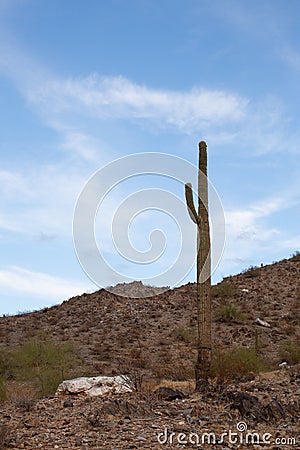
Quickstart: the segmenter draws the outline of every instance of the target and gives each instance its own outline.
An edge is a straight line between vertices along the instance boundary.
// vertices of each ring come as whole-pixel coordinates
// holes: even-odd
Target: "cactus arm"
[[[192,184],[190,183],[186,183],[185,186],[185,194],[187,207],[190,217],[195,224],[198,224],[198,215],[196,211],[193,199]]]

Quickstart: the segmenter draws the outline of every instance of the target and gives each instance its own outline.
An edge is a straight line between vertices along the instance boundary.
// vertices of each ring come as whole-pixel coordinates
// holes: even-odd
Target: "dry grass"
[[[11,403],[12,405],[25,411],[30,411],[35,403],[39,396],[39,392],[33,384],[28,382],[27,383],[23,382],[23,383],[13,381],[7,384],[7,402]]]
[[[9,427],[7,425],[1,424],[0,425],[0,448],[1,450],[5,450],[9,441],[11,431]]]

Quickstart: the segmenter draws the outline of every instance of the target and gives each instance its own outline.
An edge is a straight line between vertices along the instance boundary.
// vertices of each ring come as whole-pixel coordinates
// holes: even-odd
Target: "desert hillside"
[[[0,357],[2,381],[1,392],[0,449],[51,449],[112,450],[182,448],[189,447],[207,449],[221,448],[217,441],[224,432],[245,430],[239,443],[234,443],[225,438],[222,449],[244,449],[246,432],[256,433],[261,439],[265,432],[269,437],[267,442],[248,441],[246,448],[270,450],[300,448],[299,414],[300,410],[300,363],[299,347],[300,257],[296,256],[261,268],[251,268],[238,275],[227,278],[213,288],[213,325],[215,374],[200,393],[194,392],[193,369],[196,353],[196,284],[190,284],[165,292],[138,282],[117,286],[114,294],[103,290],[72,298],[57,306],[30,313],[0,318],[1,348]],[[129,373],[133,381],[133,393],[111,393],[98,398],[81,394],[57,395],[41,394],[46,382],[50,381],[55,392],[55,371],[62,361],[61,345],[65,342],[72,342],[79,357],[71,373],[75,376]],[[161,389],[167,386],[174,390],[176,399],[172,399]],[[200,445],[193,444],[197,436]],[[186,443],[182,444],[183,434]]]
[[[119,296],[102,289],[91,294],[85,294],[70,299],[57,306],[30,313],[0,318],[0,337],[2,345],[14,345],[36,336],[47,336],[59,341],[72,341],[89,373],[110,375],[119,371],[121,366],[129,363],[144,368],[149,374],[160,378],[185,379],[192,375],[195,355],[197,310],[196,309],[196,284],[191,283],[172,290],[155,294],[155,288],[144,286],[139,281],[134,283],[119,285],[114,289],[118,293],[126,293],[129,297]],[[236,346],[252,347],[259,341],[260,350],[274,368],[281,362],[280,345],[282,341],[300,338],[300,258],[296,256],[264,267],[249,269],[238,275],[228,277],[213,288],[213,332],[214,346],[221,349]],[[263,326],[257,323],[258,318],[270,326]]]

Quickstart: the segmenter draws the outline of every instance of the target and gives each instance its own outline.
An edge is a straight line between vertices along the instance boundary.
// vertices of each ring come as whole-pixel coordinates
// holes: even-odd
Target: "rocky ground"
[[[245,448],[248,439],[247,449],[300,449],[300,429],[299,424],[300,402],[300,366],[292,368],[286,368],[279,371],[257,375],[252,381],[230,384],[218,391],[215,386],[207,386],[203,394],[194,394],[192,384],[184,383],[170,384],[185,394],[184,398],[171,401],[159,397],[153,392],[125,394],[110,394],[103,397],[91,398],[80,396],[56,396],[38,401],[27,410],[7,404],[1,411],[1,425],[0,432],[5,443],[2,448],[13,449],[101,449],[114,450],[179,448],[230,449]],[[256,432],[261,443],[251,441]],[[226,433],[221,444],[222,433]],[[206,433],[213,433],[208,441],[209,437]]]

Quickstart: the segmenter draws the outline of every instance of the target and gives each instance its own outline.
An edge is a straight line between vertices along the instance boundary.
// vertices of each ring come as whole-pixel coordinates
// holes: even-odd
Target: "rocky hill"
[[[92,399],[81,395],[65,397],[54,396],[32,401],[29,386],[12,378],[9,382],[10,397],[1,405],[0,434],[0,449],[49,449],[114,450],[180,448],[191,447],[206,449],[221,448],[219,443],[207,439],[220,439],[223,432],[238,432],[241,440],[237,443],[231,442],[226,436],[221,449],[235,449],[244,448],[247,431],[258,434],[261,440],[265,432],[270,436],[267,442],[247,443],[249,449],[279,449],[300,448],[299,414],[300,410],[300,365],[295,363],[299,355],[300,260],[298,256],[268,266],[248,269],[239,275],[228,277],[213,288],[213,328],[214,348],[220,351],[236,348],[252,348],[265,359],[269,367],[269,372],[251,373],[246,377],[219,384],[212,380],[201,393],[193,393],[193,369],[196,353],[196,284],[190,284],[171,290],[161,291],[138,282],[117,286],[114,293],[103,290],[71,298],[60,305],[30,313],[0,318],[0,331],[1,347],[15,347],[33,338],[73,342],[81,360],[77,371],[86,375],[113,375],[125,370],[134,376],[146,376],[144,388],[129,394],[112,394]],[[157,395],[155,390],[158,385],[179,389],[182,395],[174,401]],[[298,342],[298,347],[286,346],[286,353],[282,353],[283,343]],[[191,438],[193,442],[181,443]],[[199,439],[200,445],[192,443]]]
[[[118,285],[114,290],[119,293],[122,289],[122,297],[102,289],[93,293],[74,297],[57,306],[30,313],[0,318],[0,337],[2,345],[18,344],[31,337],[43,334],[58,341],[72,341],[89,373],[111,375],[119,371],[121,365],[136,364],[148,370],[149,374],[161,378],[184,379],[192,374],[195,354],[197,314],[196,293],[196,284],[191,283],[172,290],[165,291],[160,294],[158,288],[144,287],[139,281],[125,285]],[[278,365],[281,361],[280,346],[281,342],[290,338],[300,338],[300,262],[298,256],[259,268],[251,268],[236,276],[227,277],[223,282],[213,287],[213,332],[214,346],[218,348],[228,348],[237,345],[247,347],[254,346],[258,341],[261,350],[272,365]],[[257,323],[257,319],[266,322],[267,327]],[[135,296],[140,293],[140,299]]]

